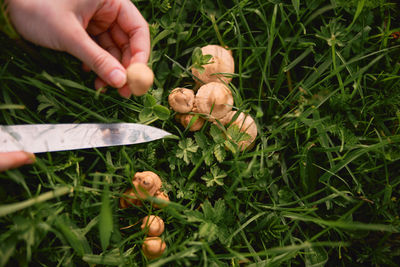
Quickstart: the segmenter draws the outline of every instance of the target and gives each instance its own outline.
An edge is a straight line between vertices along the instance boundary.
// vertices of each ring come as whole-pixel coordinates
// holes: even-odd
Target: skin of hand
[[[0,153],[0,172],[3,171],[21,166],[25,164],[31,164],[35,162],[35,158],[34,154],[26,152],[20,151],[16,152],[14,152]]]
[[[6,2],[10,19],[16,29],[23,38],[36,44],[56,50],[68,52],[82,61],[84,70],[93,70],[98,76],[95,82],[96,90],[107,85],[117,88],[121,96],[128,98],[132,95],[126,84],[126,68],[132,63],[136,62],[147,63],[150,52],[150,37],[148,24],[130,0],[8,0]]]

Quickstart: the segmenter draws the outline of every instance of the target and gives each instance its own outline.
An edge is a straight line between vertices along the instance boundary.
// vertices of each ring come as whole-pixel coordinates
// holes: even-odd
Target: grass
[[[343,1],[339,0],[285,1],[185,1],[153,0],[135,2],[151,26],[152,52],[150,62],[156,77],[155,85],[147,96],[123,100],[112,88],[102,95],[93,90],[94,74],[81,72],[80,62],[68,55],[12,40],[1,33],[0,100],[0,124],[88,122],[140,122],[162,128],[179,136],[180,140],[163,140],[141,145],[38,154],[36,164],[0,174],[0,266],[83,266],[87,265],[158,266],[396,266],[400,260],[400,152],[400,63],[400,41],[392,34],[400,30],[400,11],[394,1]],[[195,135],[177,125],[172,114],[166,112],[168,92],[179,86],[194,88],[194,83],[188,71],[194,49],[210,43],[227,45],[233,52],[237,69],[232,84],[236,107],[252,114],[256,121],[259,135],[254,149],[245,153],[225,151],[217,130],[208,124]],[[172,204],[162,210],[153,210],[148,203],[141,208],[119,209],[118,200],[134,173],[149,169],[161,175]],[[163,236],[169,248],[162,258],[147,262],[140,250],[144,237],[139,221],[147,214],[159,214],[167,224]]]

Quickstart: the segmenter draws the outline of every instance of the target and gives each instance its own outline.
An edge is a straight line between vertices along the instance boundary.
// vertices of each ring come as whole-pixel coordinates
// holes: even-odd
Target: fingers
[[[3,153],[5,152],[0,153],[0,171],[3,171],[21,166],[27,164],[31,164],[35,162],[35,158],[34,154],[22,151],[17,151],[19,152],[11,152]]]
[[[105,89],[107,85],[107,83],[100,78],[98,76],[95,80],[95,84],[94,82],[95,88],[96,90]]]
[[[122,65],[126,68],[130,65],[132,56],[130,46],[129,38],[127,34],[122,30],[118,24],[114,24],[112,28],[110,30],[110,34],[115,43],[119,48],[121,52],[122,56],[121,61]]]
[[[122,31],[126,33],[129,39],[130,48],[130,52],[132,56],[130,63],[136,62],[147,63],[150,53],[150,37],[149,28],[147,23],[135,6],[129,1],[121,0],[121,7],[119,15],[117,18],[117,23],[122,30]]]
[[[119,61],[121,61],[121,53],[120,49],[116,44],[108,32],[105,32],[97,36],[97,41],[100,46],[107,51]]]
[[[118,88],[122,87],[126,82],[126,72],[124,67],[120,63],[118,59],[116,58],[105,49],[101,47],[94,41],[90,37],[80,24],[76,18],[72,19],[68,28],[65,32],[64,45],[64,50],[78,58],[91,69],[104,81],[111,86]],[[110,38],[105,35],[100,35],[101,41],[106,44],[106,48],[113,51],[113,53],[118,56],[118,53],[115,49],[115,45],[112,46]]]
[[[92,20],[88,25],[88,29],[84,30],[81,23],[74,23],[72,30],[68,30],[72,38],[65,46],[65,50],[83,61],[83,68],[87,70],[89,68],[98,74],[99,78],[95,82],[96,89],[103,87],[107,84],[120,89],[118,90],[123,97],[130,97],[131,93],[126,85],[126,69],[132,62],[138,62],[147,63],[150,52],[150,35],[148,25],[146,21],[131,1],[125,0],[106,1],[93,15]],[[90,38],[86,30],[95,37],[98,44]]]
[[[130,98],[132,94],[131,91],[127,85],[124,86],[120,88],[118,88],[118,91],[121,96],[126,98]]]

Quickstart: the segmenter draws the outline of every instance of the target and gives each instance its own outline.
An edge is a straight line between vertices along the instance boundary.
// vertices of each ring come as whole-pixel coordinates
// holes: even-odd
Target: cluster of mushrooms
[[[159,199],[158,203],[152,203],[154,208],[162,208],[166,206],[169,199],[168,195],[161,190],[162,182],[159,176],[153,172],[149,171],[145,171],[143,172],[136,172],[132,181],[133,187],[126,190],[120,200],[120,207],[123,209],[132,206],[142,206],[145,199],[152,197]],[[144,241],[142,247],[143,254],[149,259],[154,259],[160,257],[164,252],[166,248],[166,244],[160,236],[164,231],[164,221],[159,216],[149,215],[143,218],[141,228],[146,234],[147,236]]]
[[[251,148],[254,144],[257,134],[257,127],[252,117],[245,113],[233,110],[234,102],[232,93],[227,85],[231,82],[232,78],[225,75],[234,73],[234,60],[231,51],[217,45],[208,45],[201,48],[202,55],[212,55],[211,61],[201,67],[205,69],[201,71],[195,68],[191,70],[196,82],[195,91],[187,88],[176,88],[172,90],[168,98],[170,107],[177,113],[176,118],[185,128],[189,127],[189,131],[197,131],[201,129],[206,121],[212,122],[221,128],[226,127],[226,129],[236,126],[241,133],[246,133],[248,137],[236,143],[241,151]],[[153,208],[162,208],[166,206],[169,200],[168,195],[162,191],[162,181],[158,175],[150,171],[135,173],[132,181],[133,187],[126,190],[120,200],[120,205],[122,209],[132,206],[142,206],[144,200],[152,197],[161,201],[152,202]],[[141,228],[146,234],[142,247],[143,254],[149,259],[154,259],[160,257],[166,249],[166,244],[160,236],[164,231],[164,222],[159,216],[149,215],[143,218]],[[145,94],[153,83],[154,75],[147,65],[138,63],[130,66],[127,72],[128,86],[133,94],[137,96]],[[229,134],[225,134],[226,138],[233,140]]]
[[[238,127],[241,133],[246,133],[247,137],[240,140],[237,144],[241,151],[252,148],[257,135],[257,126],[251,116],[238,111],[232,110],[234,103],[233,95],[227,84],[231,82],[232,78],[225,75],[234,73],[234,60],[231,51],[217,45],[208,45],[201,48],[202,54],[212,56],[210,62],[202,66],[205,69],[201,71],[193,67],[191,70],[196,82],[197,91],[185,88],[176,88],[172,90],[168,98],[170,107],[177,113],[176,118],[186,129],[188,126],[190,131],[197,131],[202,128],[206,120],[211,122],[220,127]],[[234,141],[228,134],[226,137]]]

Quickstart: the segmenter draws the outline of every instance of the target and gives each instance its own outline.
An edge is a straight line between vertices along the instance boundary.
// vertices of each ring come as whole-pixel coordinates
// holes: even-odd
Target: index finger
[[[130,49],[132,57],[130,63],[136,62],[147,63],[150,53],[150,38],[149,27],[147,22],[133,3],[127,0],[121,0],[121,8],[117,20],[117,22],[121,29],[127,34],[129,39]]]
[[[21,166],[25,164],[31,164],[35,162],[35,158],[34,154],[22,151],[18,151],[16,152],[0,152],[0,172],[3,171]]]

